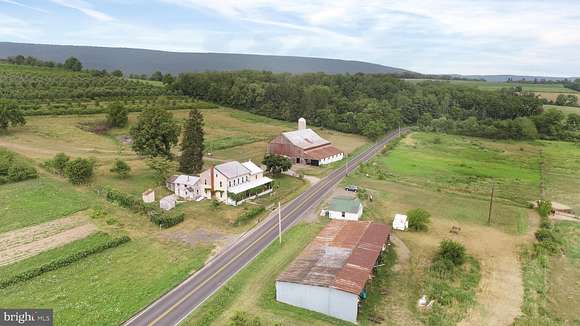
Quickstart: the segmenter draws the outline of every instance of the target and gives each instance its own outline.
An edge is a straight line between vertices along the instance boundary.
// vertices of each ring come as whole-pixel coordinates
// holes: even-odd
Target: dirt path
[[[55,248],[85,237],[97,230],[96,226],[85,217],[82,211],[77,214],[61,219],[5,233],[0,235],[0,266],[7,265],[32,256],[47,250]]]
[[[516,317],[521,314],[521,308],[523,301],[523,282],[518,254],[519,245],[531,239],[537,228],[539,218],[530,210],[529,219],[529,226],[527,234],[514,239],[514,237],[492,228],[480,229],[486,227],[470,226],[462,226],[463,230],[457,238],[466,245],[467,249],[481,262],[481,280],[476,297],[478,304],[459,325],[511,325]],[[486,232],[487,241],[482,241],[480,236],[481,232]]]
[[[392,243],[393,243],[395,247],[395,251],[397,255],[397,262],[393,268],[394,272],[399,272],[402,270],[406,270],[409,264],[409,260],[411,255],[411,253],[409,249],[404,242],[400,239],[394,234],[392,234],[390,239]]]

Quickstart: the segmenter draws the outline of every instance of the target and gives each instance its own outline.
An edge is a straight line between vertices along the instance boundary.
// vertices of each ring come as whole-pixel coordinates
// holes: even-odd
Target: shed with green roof
[[[352,220],[356,221],[362,216],[363,210],[363,206],[359,199],[355,197],[341,196],[336,196],[331,199],[330,205],[328,210],[328,214],[331,219],[344,220]]]

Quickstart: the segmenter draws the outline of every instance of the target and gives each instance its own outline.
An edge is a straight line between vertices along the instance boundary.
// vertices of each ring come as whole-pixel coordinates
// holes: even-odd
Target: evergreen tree
[[[203,123],[203,115],[196,109],[192,109],[189,114],[189,117],[184,126],[184,131],[181,146],[180,171],[187,174],[195,174],[200,173],[203,167],[204,136]]]

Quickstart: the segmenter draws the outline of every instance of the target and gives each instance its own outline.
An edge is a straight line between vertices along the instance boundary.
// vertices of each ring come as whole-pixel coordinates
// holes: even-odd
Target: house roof
[[[236,161],[232,161],[228,162],[215,166],[216,171],[217,170],[224,175],[229,179],[235,178],[241,176],[248,174],[250,174],[250,170],[240,163],[241,162]]]
[[[278,278],[277,281],[332,288],[359,295],[371,275],[375,263],[389,237],[390,229],[387,225],[365,221],[344,221],[332,220]]]
[[[178,175],[174,175],[170,177],[165,181],[168,183],[174,183],[175,181],[178,177]]]
[[[251,175],[259,174],[264,172],[263,170],[251,161],[246,161],[248,162],[243,162],[242,165],[247,168],[250,172]]]
[[[335,147],[331,145],[327,145],[325,146],[324,146],[307,150],[304,153],[304,157],[308,159],[320,160],[339,154],[343,153],[344,152]]]
[[[239,185],[232,187],[228,189],[228,192],[236,194],[264,185],[273,181],[271,179],[267,177],[263,177],[256,180],[248,181],[250,182],[245,182]]]
[[[351,213],[358,213],[361,203],[359,199],[355,197],[342,196],[338,196],[331,199],[329,211],[346,212]]]
[[[200,178],[196,176],[184,175],[179,175],[173,182],[173,183],[182,184],[186,185],[191,186],[195,185],[199,180]]]
[[[288,132],[284,132],[283,135],[286,138],[294,145],[303,149],[306,149],[314,147],[318,147],[323,145],[330,144],[330,142],[324,139],[311,129],[304,129]]]

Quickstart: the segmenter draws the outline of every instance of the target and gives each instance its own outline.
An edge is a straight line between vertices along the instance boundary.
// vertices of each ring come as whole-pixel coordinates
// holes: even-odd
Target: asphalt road
[[[147,325],[177,325],[182,321],[240,270],[249,263],[263,250],[278,237],[278,213],[276,209],[270,216],[223,251],[201,269],[163,296],[127,321],[124,325],[136,326]],[[346,165],[334,171],[290,202],[282,207],[281,212],[282,220],[281,225],[283,232],[311,212],[329,195],[346,174],[381,151],[385,145],[398,137],[398,132],[393,132],[368,149],[350,159]],[[400,131],[407,132],[408,128]]]

